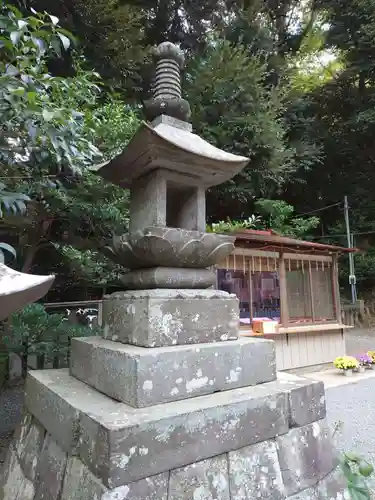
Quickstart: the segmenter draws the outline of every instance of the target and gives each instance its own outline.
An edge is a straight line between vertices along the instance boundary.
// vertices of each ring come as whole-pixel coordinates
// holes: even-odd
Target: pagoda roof
[[[143,122],[134,136],[123,152],[113,159],[91,169],[108,181],[128,189],[132,182],[158,168],[167,170],[190,177],[193,185],[199,183],[207,188],[227,181],[240,172],[249,163],[249,158],[226,152],[212,145],[196,134],[191,132],[191,126],[175,119],[174,123],[167,120],[161,120],[154,124]]]
[[[0,263],[0,320],[6,319],[13,313],[31,303],[36,301],[45,295],[51,287],[55,277],[51,275],[49,276],[42,276],[23,273],[13,270],[4,264]]]

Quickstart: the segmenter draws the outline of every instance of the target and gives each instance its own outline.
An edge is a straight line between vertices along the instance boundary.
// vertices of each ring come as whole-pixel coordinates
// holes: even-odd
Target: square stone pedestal
[[[184,344],[194,344],[238,339],[238,323],[239,319],[238,300],[236,295],[217,290],[169,289],[155,289],[153,290],[139,290],[117,293],[105,296],[103,300],[103,324],[104,338],[124,343],[146,347],[155,347]]]

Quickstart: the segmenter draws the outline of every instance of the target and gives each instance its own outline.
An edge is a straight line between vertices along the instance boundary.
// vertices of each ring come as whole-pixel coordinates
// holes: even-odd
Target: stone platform
[[[219,342],[204,344],[171,346],[155,348],[146,348],[122,344],[95,337],[72,340],[70,362],[72,375],[110,397],[134,407],[143,407],[190,398],[211,393],[273,381],[276,375],[276,362],[274,345],[272,341],[260,339],[247,339],[243,338],[230,342]]]
[[[338,462],[333,450],[325,417],[324,384],[281,373],[273,382],[142,408],[134,408],[114,400],[72,377],[67,370],[51,370],[30,373],[26,389],[26,414],[13,443],[3,473],[0,492],[0,500],[210,500],[283,499],[287,498],[321,500],[331,498],[342,500],[345,490],[342,476],[336,469]]]

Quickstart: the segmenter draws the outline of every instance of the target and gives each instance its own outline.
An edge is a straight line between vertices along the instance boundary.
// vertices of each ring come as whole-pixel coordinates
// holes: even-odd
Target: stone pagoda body
[[[344,491],[325,417],[324,388],[322,384],[286,374],[277,377],[274,342],[262,339],[238,337],[239,312],[237,297],[215,289],[214,265],[232,252],[235,240],[230,236],[206,233],[205,194],[207,189],[230,179],[247,165],[248,159],[219,150],[192,132],[189,104],[181,97],[180,78],[183,56],[173,44],[163,43],[156,49],[156,76],[152,99],[144,105],[148,122],[143,123],[123,153],[100,168],[97,173],[107,180],[130,190],[130,233],[115,238],[111,250],[112,258],[126,269],[123,277],[124,291],[103,297],[103,337],[72,339],[70,368],[66,370],[35,371],[29,374],[26,389],[26,413],[8,457],[3,483],[3,500],[227,500],[303,498],[319,499],[342,498]]]

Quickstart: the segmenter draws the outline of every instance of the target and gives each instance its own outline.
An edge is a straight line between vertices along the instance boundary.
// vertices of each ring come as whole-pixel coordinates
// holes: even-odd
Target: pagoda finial
[[[181,97],[181,70],[184,66],[184,55],[180,48],[170,42],[164,42],[154,49],[153,54],[156,65],[155,78],[151,99],[145,102],[144,107],[144,111],[147,119],[151,121],[162,115],[167,115],[183,121],[188,121],[191,114],[189,103]]]

